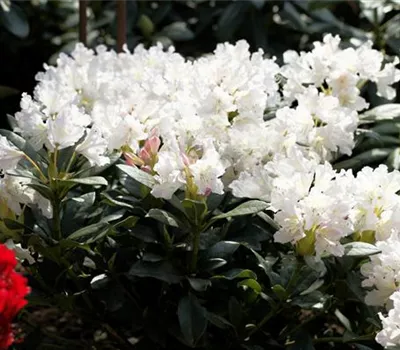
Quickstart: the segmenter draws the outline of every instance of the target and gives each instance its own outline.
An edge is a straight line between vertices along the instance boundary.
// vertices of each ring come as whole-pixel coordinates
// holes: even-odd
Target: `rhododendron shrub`
[[[12,324],[17,314],[27,303],[26,297],[29,292],[29,289],[26,278],[19,273],[15,271],[17,261],[14,252],[6,247],[5,245],[0,244],[0,349],[5,350],[14,342],[14,338]]]
[[[213,54],[189,61],[170,49],[137,47],[134,52],[115,53],[101,46],[92,51],[78,44],[70,56],[61,55],[56,64],[37,75],[38,84],[32,96],[23,93],[20,111],[9,119],[14,131],[0,131],[0,166],[4,171],[0,183],[2,236],[15,251],[24,265],[29,265],[35,300],[75,314],[92,333],[104,332],[108,345],[116,349],[206,348],[210,349],[333,348],[376,348],[400,345],[397,333],[399,272],[400,172],[384,164],[356,168],[366,160],[359,152],[380,125],[377,120],[392,120],[400,115],[398,104],[386,104],[370,110],[363,88],[373,86],[378,96],[390,99],[396,95],[393,85],[400,80],[397,58],[387,58],[368,42],[344,49],[338,36],[327,35],[308,52],[286,51],[281,65],[261,51],[250,53],[248,43],[220,44]],[[92,339],[82,339],[87,349],[93,347]]]

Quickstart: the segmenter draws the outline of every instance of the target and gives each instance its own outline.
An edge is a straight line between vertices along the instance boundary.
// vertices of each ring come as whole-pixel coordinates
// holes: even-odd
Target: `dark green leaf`
[[[123,172],[138,182],[150,188],[152,188],[156,183],[154,177],[143,171],[134,166],[131,166],[122,164],[118,164],[117,167]]]
[[[334,164],[334,169],[347,169],[354,168],[359,169],[364,166],[376,162],[380,162],[388,157],[393,150],[392,148],[377,148],[362,153],[355,156],[347,160],[342,161]]]
[[[197,201],[188,199],[183,199],[182,204],[188,217],[189,218],[190,218],[193,224],[197,226],[201,224],[205,215],[206,215],[207,211],[207,206],[205,202],[201,201]]]
[[[237,216],[249,215],[257,213],[262,211],[266,209],[269,205],[265,202],[257,200],[251,200],[240,205],[234,209],[226,213],[218,215],[214,217],[213,216],[213,220],[217,220]]]
[[[361,121],[366,120],[380,121],[381,120],[392,120],[398,118],[400,118],[400,104],[390,103],[388,104],[384,104],[376,107],[360,115],[360,117]]]
[[[250,0],[250,1],[253,5],[253,6],[257,8],[258,10],[262,8],[267,0]]]
[[[344,245],[345,253],[343,253],[347,256],[367,256],[376,254],[380,253],[380,250],[374,245],[368,243],[362,242],[351,242]]]
[[[160,209],[150,209],[146,216],[147,217],[151,218],[160,222],[166,225],[168,225],[174,227],[179,227],[180,223],[178,219],[170,213],[164,210]]]
[[[245,18],[246,18],[246,14],[250,4],[244,1],[239,1],[230,3],[224,10],[218,21],[217,26],[217,30],[216,35],[220,41],[225,41],[230,40]]]
[[[210,285],[211,287],[211,281],[207,279],[206,279],[187,277],[188,280],[191,286],[194,290],[200,292],[204,292]]]
[[[149,262],[138,261],[131,267],[128,273],[129,276],[144,277],[153,278],[164,281],[168,283],[178,283],[182,280],[183,276],[167,261],[151,263]]]
[[[228,271],[224,273],[219,275],[213,276],[213,278],[220,278],[230,280],[241,278],[246,278],[257,279],[257,276],[253,271],[246,269],[235,268]]]
[[[0,99],[2,99],[11,96],[16,95],[20,92],[19,91],[13,88],[6,86],[0,85]]]
[[[287,349],[290,350],[314,350],[313,342],[311,337],[308,333],[302,332],[300,332],[295,335],[294,339],[294,343],[290,345]]]
[[[53,193],[51,189],[48,186],[37,183],[27,183],[26,186],[34,189],[35,190],[45,198],[49,199],[50,201],[53,197]]]
[[[341,313],[339,309],[336,309],[334,312],[335,315],[341,323],[347,330],[351,332],[352,330],[351,324],[348,318]]]
[[[207,317],[209,321],[210,322],[217,327],[222,329],[226,329],[232,327],[233,329],[233,325],[227,320],[223,317],[213,313],[209,312],[207,313]]]
[[[105,178],[98,176],[91,176],[93,177],[79,178],[75,178],[64,180],[58,180],[61,182],[71,183],[75,184],[79,184],[95,186],[99,185],[100,186],[107,186],[108,184],[107,180]]]
[[[104,230],[108,225],[107,223],[101,222],[99,223],[93,224],[80,229],[76,231],[67,237],[67,239],[75,240],[80,239],[87,236],[93,236]]]
[[[242,306],[239,302],[235,297],[231,297],[229,301],[228,307],[229,319],[232,325],[233,324],[237,329],[241,325],[243,320],[244,314]]]
[[[201,268],[206,271],[211,271],[223,266],[228,263],[227,262],[227,261],[223,259],[219,258],[213,258],[203,262]]]
[[[26,38],[29,33],[29,23],[25,14],[23,10],[12,2],[11,6],[10,11],[0,11],[0,23],[11,33],[16,36],[20,38]]]
[[[207,313],[205,309],[201,306],[197,298],[193,295],[189,295],[182,298],[179,303],[178,308],[178,317],[181,331],[185,339],[189,345],[194,346],[196,345],[204,333],[207,327],[208,320],[207,319]]]
[[[31,159],[36,160],[37,160],[38,156],[38,152],[35,151],[29,143],[20,136],[11,131],[3,129],[0,129],[0,135],[4,136],[13,144],[20,150],[27,154]]]
[[[188,27],[186,23],[187,22],[175,22],[170,24],[163,28],[160,34],[166,36],[171,39],[171,40],[180,42],[182,41],[186,41],[194,39],[195,35],[194,34]]]
[[[315,291],[306,295],[298,296],[296,296],[291,302],[291,303],[305,309],[323,309],[324,306],[327,300],[327,296],[323,294],[319,291]]]
[[[206,258],[210,259],[211,258],[218,258],[227,259],[239,248],[240,244],[236,242],[226,241],[220,241],[214,245],[210,248],[204,253]]]

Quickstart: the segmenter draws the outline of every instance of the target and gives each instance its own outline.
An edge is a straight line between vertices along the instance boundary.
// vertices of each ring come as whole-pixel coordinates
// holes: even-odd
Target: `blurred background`
[[[351,39],[361,41],[372,40],[376,48],[390,55],[400,55],[400,0],[282,0],[210,1],[202,0],[180,1],[143,1],[127,0],[127,42],[130,50],[140,43],[149,46],[159,41],[166,47],[173,45],[177,51],[186,56],[195,57],[212,51],[217,43],[227,41],[234,42],[240,39],[247,39],[253,51],[261,48],[270,56],[275,56],[280,59],[284,51],[289,49],[300,50],[309,49],[315,40],[321,40],[323,35],[328,32],[341,35],[345,42]],[[18,109],[21,92],[31,93],[35,84],[35,74],[43,68],[43,63],[55,63],[59,52],[70,52],[78,40],[78,27],[79,17],[78,0],[26,0],[20,1],[0,0],[0,127],[6,126],[6,114],[14,114]],[[89,1],[88,12],[88,46],[93,47],[99,44],[116,47],[116,1]],[[372,105],[377,105],[381,103],[372,91],[368,91]]]

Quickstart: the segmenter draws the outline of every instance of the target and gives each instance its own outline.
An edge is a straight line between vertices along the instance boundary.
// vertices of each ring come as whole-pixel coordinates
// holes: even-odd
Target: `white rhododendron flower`
[[[376,341],[384,347],[386,348],[391,347],[395,347],[400,345],[400,291],[397,291],[390,296],[390,300],[392,301],[393,305],[392,309],[388,313],[386,317],[380,313],[379,316],[381,320],[383,329],[376,335]]]
[[[17,258],[20,262],[26,261],[31,265],[35,263],[35,259],[32,256],[29,250],[30,249],[25,249],[21,247],[21,244],[15,244],[13,240],[9,239],[4,243],[7,248],[12,250],[14,251]]]
[[[18,215],[22,214],[23,207],[24,205],[31,206],[37,206],[45,217],[50,218],[52,217],[52,207],[50,201],[28,186],[28,184],[32,183],[32,179],[24,177],[21,177],[5,175],[0,181],[0,197],[6,201],[7,205],[12,211]]]
[[[354,201],[361,196],[352,177],[326,170],[330,175],[329,186],[322,188],[313,183],[314,177],[329,166],[323,164],[342,154],[350,155],[354,146],[354,136],[358,123],[358,113],[368,107],[360,92],[359,86],[368,80],[376,83],[381,96],[393,96],[392,84],[400,79],[396,61],[384,65],[384,56],[368,42],[356,48],[341,49],[339,36],[326,35],[323,42],[315,42],[313,51],[297,53],[289,50],[284,55],[284,64],[281,68],[273,58],[266,58],[262,49],[251,54],[248,43],[242,40],[233,45],[228,43],[219,44],[212,54],[193,60],[187,60],[171,48],[165,51],[160,45],[147,49],[140,45],[132,52],[117,53],[101,45],[92,51],[79,43],[70,55],[60,54],[55,67],[45,65],[45,71],[37,75],[38,84],[32,97],[24,93],[21,102],[21,111],[15,115],[16,132],[22,135],[38,152],[44,147],[50,153],[73,147],[74,157],[85,160],[92,166],[103,166],[110,162],[110,155],[123,154],[128,163],[150,173],[156,181],[151,193],[156,197],[169,198],[178,190],[184,190],[193,197],[225,192],[231,190],[236,197],[260,199],[270,201],[282,228],[276,236],[277,241],[296,243],[309,233],[315,236],[314,247],[318,254],[332,253],[339,256],[343,253],[340,240],[354,229],[375,231],[377,240],[395,228],[396,205],[386,203],[377,220],[362,225],[363,220],[371,220],[371,208],[355,206]],[[16,167],[20,154],[2,140],[9,162],[2,160],[5,168]],[[159,143],[156,151],[148,152],[147,144],[156,130]],[[348,187],[347,182],[352,183],[356,193],[349,191],[342,201],[340,197]]]
[[[351,214],[354,225],[355,232],[370,231],[375,231],[375,238],[378,240],[386,240],[392,232],[400,230],[400,196],[396,194],[400,189],[400,172],[396,171],[388,172],[386,165],[380,165],[377,169],[373,170],[372,168],[368,167],[363,168],[357,175],[354,181],[354,185],[351,191],[355,201],[355,207]]]
[[[381,253],[371,256],[369,262],[362,265],[361,270],[362,275],[367,278],[361,283],[365,287],[373,288],[367,293],[365,302],[369,305],[381,306],[386,304],[389,300],[390,295],[399,288],[400,284],[400,238],[397,232],[384,241],[379,241],[375,244]]]
[[[24,153],[17,148],[12,144],[10,143],[6,137],[0,135],[0,169],[7,170],[14,169],[22,158],[23,158],[24,154]]]

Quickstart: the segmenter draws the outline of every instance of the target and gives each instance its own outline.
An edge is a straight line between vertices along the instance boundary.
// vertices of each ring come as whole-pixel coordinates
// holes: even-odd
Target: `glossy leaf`
[[[179,303],[178,308],[178,317],[181,331],[185,339],[190,346],[195,346],[198,342],[204,333],[207,327],[207,323],[208,323],[206,310],[201,306],[197,298],[193,295],[189,295],[182,298]]]

